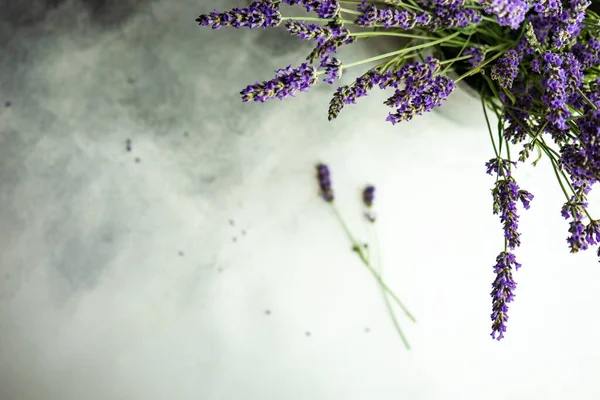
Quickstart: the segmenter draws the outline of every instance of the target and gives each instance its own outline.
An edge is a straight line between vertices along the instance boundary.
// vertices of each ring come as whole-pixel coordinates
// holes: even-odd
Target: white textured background
[[[548,163],[518,169],[518,182],[536,195],[531,210],[522,213],[522,247],[517,254],[524,267],[514,275],[518,286],[505,341],[490,339],[492,265],[503,244],[500,222],[491,212],[490,178],[483,165],[493,154],[478,100],[458,90],[440,110],[397,127],[385,122],[385,94],[377,91],[354,106],[347,106],[335,122],[327,123],[326,110],[333,88],[324,84],[287,101],[242,105],[237,92],[250,83],[271,78],[274,68],[300,63],[311,47],[274,29],[254,32],[198,28],[193,20],[199,13],[236,6],[236,1],[180,0],[62,3],[56,8],[0,0],[0,318],[0,400],[233,399],[281,400],[360,399],[599,399],[600,359],[597,311],[600,267],[593,252],[570,256],[565,242],[567,223],[559,216],[563,198]],[[368,231],[361,217],[360,190],[365,183],[375,183],[386,278],[419,320],[416,326],[399,316],[413,349],[405,351],[389,319],[377,285],[353,253],[330,209],[317,196],[313,165],[320,160],[330,164],[339,205],[357,235],[366,239]],[[371,46],[355,45],[341,55],[348,63],[373,54]],[[124,149],[127,137],[134,143],[131,154]],[[361,71],[349,72],[342,84]]]

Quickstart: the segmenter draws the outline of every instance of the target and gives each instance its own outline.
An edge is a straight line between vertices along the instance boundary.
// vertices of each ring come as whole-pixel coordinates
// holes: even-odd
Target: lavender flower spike
[[[327,40],[333,36],[333,33],[330,27],[325,27],[321,25],[315,24],[307,24],[297,21],[291,20],[286,23],[287,31],[291,34],[299,37],[303,40],[314,40],[321,47]]]
[[[516,50],[511,49],[498,59],[497,63],[491,68],[491,75],[492,79],[497,80],[502,87],[507,88],[511,88],[514,80],[518,74],[518,68],[521,62],[522,56],[518,54]]]
[[[514,254],[504,251],[499,254],[496,259],[496,263],[494,270],[496,277],[492,285],[493,289],[491,293],[493,301],[493,311],[491,315],[492,323],[492,331],[491,335],[493,339],[501,340],[504,336],[504,332],[506,332],[506,322],[508,319],[508,305],[514,298],[513,290],[517,287],[512,275],[512,269],[518,270],[522,264],[517,263]]]
[[[317,177],[322,196],[324,200],[330,203],[333,202],[334,198],[330,177],[330,171],[327,165],[321,163],[316,166],[317,172]]]
[[[243,102],[255,101],[256,102],[264,102],[268,99],[277,98],[281,100],[289,96],[293,96],[298,91],[307,91],[312,85],[316,84],[318,80],[316,72],[314,68],[306,63],[302,63],[300,67],[294,69],[290,66],[282,69],[276,70],[276,77],[270,81],[258,82],[249,86],[240,92]]]
[[[276,27],[281,23],[282,17],[279,11],[279,3],[276,3],[271,0],[265,0],[261,1],[255,1],[245,8],[235,8],[230,11],[221,13],[216,10],[208,14],[201,15],[195,20],[202,26],[212,25],[212,29],[217,30],[225,26],[231,26],[237,29],[242,28],[247,28],[251,29],[256,28]]]

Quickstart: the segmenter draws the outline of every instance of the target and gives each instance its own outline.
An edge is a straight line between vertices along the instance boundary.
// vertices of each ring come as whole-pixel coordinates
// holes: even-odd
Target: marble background
[[[501,224],[491,213],[491,179],[482,166],[493,154],[478,100],[459,89],[442,108],[407,124],[386,124],[385,93],[375,92],[358,105],[347,107],[335,122],[327,122],[326,109],[334,88],[324,84],[291,100],[242,105],[237,92],[248,84],[271,78],[274,69],[301,62],[311,47],[277,30],[255,31],[213,30],[196,26],[194,19],[201,13],[237,5],[236,0],[54,1],[41,2],[4,0],[0,2],[0,400],[233,399],[566,399],[598,399],[600,364],[597,311],[600,267],[593,252],[570,256],[565,241],[567,225],[559,216],[563,198],[547,162],[518,168],[518,182],[536,195],[531,211],[523,212],[517,296],[510,310],[509,332],[501,343],[490,339],[492,264],[502,247]],[[386,279],[418,318],[416,326],[399,317],[413,348],[407,352],[396,335],[375,282],[352,252],[330,209],[317,197],[313,165],[322,160],[331,166],[340,209],[361,240],[369,233],[361,215],[359,193],[364,183],[376,183],[378,216]],[[353,46],[340,54],[347,63],[366,57],[389,44],[374,41]],[[349,70],[342,83],[362,72]]]

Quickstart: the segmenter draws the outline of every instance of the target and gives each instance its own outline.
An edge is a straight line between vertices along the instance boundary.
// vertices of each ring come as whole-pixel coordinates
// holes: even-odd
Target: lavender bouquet
[[[569,222],[567,242],[570,252],[575,253],[600,243],[600,222],[588,214],[586,197],[600,176],[600,18],[597,13],[600,2],[585,0],[374,0],[368,1],[314,0],[264,0],[252,2],[248,7],[201,15],[196,21],[204,27],[265,28],[285,25],[289,34],[316,44],[303,65],[278,69],[273,80],[254,83],[241,91],[242,102],[263,102],[269,99],[283,99],[310,88],[321,81],[333,85],[345,69],[380,60],[378,65],[366,71],[351,84],[338,87],[333,94],[328,111],[329,120],[335,119],[346,105],[355,103],[375,87],[390,91],[391,95],[383,104],[391,108],[386,120],[394,124],[409,120],[440,105],[455,89],[458,82],[464,81],[480,95],[494,156],[485,164],[486,172],[496,178],[492,190],[493,212],[499,216],[504,232],[504,244],[493,266],[496,277],[492,285],[492,338],[502,339],[506,330],[508,305],[514,298],[515,283],[512,272],[521,266],[515,258],[514,251],[520,244],[518,205],[527,210],[534,195],[518,186],[512,172],[518,164],[528,161],[532,152],[537,151],[536,163],[544,156],[549,158],[565,200],[561,213]],[[356,62],[345,64],[335,56],[338,48],[376,36],[392,36],[400,38],[397,50]],[[318,176],[324,199],[333,204],[328,167],[319,165]],[[302,7],[315,16],[296,18],[282,15],[283,4]],[[381,275],[375,270],[362,248],[355,243],[355,250],[383,286]],[[488,115],[491,111],[497,118],[497,129],[493,130]]]

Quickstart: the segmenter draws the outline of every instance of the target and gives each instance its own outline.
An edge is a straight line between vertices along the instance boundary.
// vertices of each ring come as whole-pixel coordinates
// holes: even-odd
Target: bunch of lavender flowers
[[[493,268],[492,313],[492,338],[504,338],[509,304],[513,299],[516,286],[512,273],[518,269],[515,252],[521,244],[519,208],[528,209],[534,196],[520,187],[515,174],[518,165],[529,161],[534,149],[539,153],[534,165],[543,157],[548,157],[566,201],[557,211],[566,219],[566,248],[574,254],[600,244],[600,222],[589,214],[587,196],[600,177],[600,17],[597,13],[600,3],[586,0],[386,0],[345,1],[337,0],[264,0],[253,2],[248,7],[200,15],[197,22],[217,29],[228,26],[238,28],[270,28],[285,24],[288,33],[315,45],[303,64],[278,70],[274,78],[250,85],[241,92],[242,100],[263,102],[269,99],[283,99],[305,91],[322,82],[333,85],[346,69],[377,61],[379,65],[363,71],[354,82],[334,88],[327,115],[328,120],[339,118],[347,104],[355,104],[376,88],[391,93],[383,104],[393,110],[383,117],[392,124],[404,123],[443,104],[461,81],[476,90],[480,95],[494,157],[486,165],[487,173],[496,177],[492,190],[492,212],[499,216],[504,242]],[[349,63],[336,55],[338,48],[382,36],[394,36],[400,39],[397,50]],[[315,16],[301,17],[282,15],[282,4],[301,7]],[[333,191],[322,186],[323,198],[333,204]],[[497,119],[497,125],[490,122],[489,111]],[[322,174],[320,182],[329,182]]]

